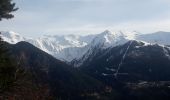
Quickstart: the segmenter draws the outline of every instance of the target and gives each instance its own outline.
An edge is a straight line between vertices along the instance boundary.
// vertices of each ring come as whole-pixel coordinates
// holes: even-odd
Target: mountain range
[[[143,34],[135,31],[131,32],[124,32],[120,31],[116,32],[112,32],[108,30],[105,31],[99,34],[88,35],[84,36],[76,35],[67,35],[63,36],[53,35],[45,35],[35,39],[31,38],[24,37],[17,33],[11,31],[7,32],[0,32],[3,34],[1,34],[4,41],[8,41],[6,42],[13,44],[17,43],[21,41],[25,41],[30,43],[42,50],[53,56],[58,59],[66,62],[70,62],[74,60],[82,59],[82,57],[86,55],[87,57],[87,52],[90,52],[91,49],[95,47],[100,45],[100,48],[106,49],[109,48],[114,47],[125,44],[126,43],[131,40],[140,41],[146,44],[147,45],[157,44],[162,45],[170,45],[170,41],[169,36],[170,38],[170,32],[163,32],[163,31],[147,34]]]

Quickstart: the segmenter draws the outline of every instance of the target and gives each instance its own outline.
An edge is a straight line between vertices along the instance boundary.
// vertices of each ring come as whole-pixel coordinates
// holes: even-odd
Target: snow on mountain
[[[63,36],[53,35],[45,35],[35,39],[27,38],[23,37],[17,33],[11,31],[7,32],[1,32],[1,35],[4,41],[6,41],[12,44],[14,44],[21,41],[25,41],[30,43],[42,50],[52,55],[58,59],[69,62],[75,59],[79,59],[83,57],[85,55],[87,56],[91,54],[92,53],[92,49],[96,47],[101,49],[105,49],[107,48],[116,46],[124,44],[130,40],[134,40],[141,41],[148,43],[157,43],[163,45],[170,45],[170,33],[166,32],[158,32],[150,34],[142,34],[138,32],[135,31],[131,32],[124,32],[120,31],[116,32],[112,32],[108,30],[105,31],[99,34],[83,36],[75,35],[67,35]]]
[[[84,47],[89,43],[87,42],[91,41],[91,38],[87,38],[85,35],[85,37],[73,35],[61,36],[57,36],[58,35],[54,36],[44,36],[36,40],[38,41],[34,43],[31,43],[43,50],[47,52],[57,58],[61,60],[70,62],[72,60],[76,58],[80,58],[84,53],[85,52],[87,52],[85,51],[87,50],[82,48]]]
[[[86,61],[90,55],[94,55],[99,51],[102,49],[106,49],[112,47],[119,46],[117,45],[122,45],[129,41],[128,37],[127,39],[126,36],[127,35],[123,34],[124,33],[120,31],[118,32],[112,32],[108,30],[105,31],[101,33],[96,35],[94,39],[93,39],[91,43],[90,43],[86,46],[83,48],[86,49],[86,52],[83,52],[82,56],[79,60],[79,58],[75,58],[77,59],[74,61],[73,62],[75,67],[77,67],[83,64],[84,61]],[[78,61],[77,63],[76,61],[76,60]],[[76,63],[74,63],[75,61]]]
[[[99,45],[101,45],[102,48],[105,48],[112,47],[126,43],[128,40],[129,39],[126,39],[124,34],[120,31],[121,32],[112,32],[108,30],[105,31],[100,34],[96,35],[96,36],[90,44],[92,48],[93,47]]]

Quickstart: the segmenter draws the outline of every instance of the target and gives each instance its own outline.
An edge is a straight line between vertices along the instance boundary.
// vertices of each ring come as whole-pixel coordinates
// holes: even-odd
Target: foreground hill
[[[17,76],[21,77],[17,80],[18,84],[21,84],[21,86],[17,86],[16,88],[20,88],[21,89],[15,91],[17,92],[12,94],[15,95],[19,95],[16,97],[20,98],[22,96],[24,100],[24,98],[29,100],[30,96],[35,96],[27,94],[28,91],[32,92],[29,89],[34,87],[41,90],[37,91],[42,95],[46,97],[42,98],[45,100],[45,98],[49,97],[67,99],[74,99],[81,99],[82,97],[81,95],[89,94],[101,89],[102,89],[103,85],[98,81],[95,79],[84,74],[76,69],[73,68],[69,66],[63,62],[56,59],[50,55],[41,50],[26,42],[20,42],[14,45],[8,44],[6,44],[12,55],[11,55],[17,63],[17,67],[18,69],[22,69],[23,75],[22,73]],[[37,98],[38,96],[42,97],[38,94],[37,93]],[[30,83],[31,84],[26,84],[26,83]],[[31,88],[26,88],[26,87],[30,87]],[[21,92],[19,91],[22,90]],[[90,91],[93,90],[92,92]]]

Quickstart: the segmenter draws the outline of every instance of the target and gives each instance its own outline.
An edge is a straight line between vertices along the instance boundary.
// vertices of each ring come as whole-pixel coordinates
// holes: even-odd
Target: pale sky
[[[170,0],[14,0],[14,1],[19,9],[18,11],[14,12],[15,18],[8,20],[4,20],[0,22],[0,31],[12,31],[17,32],[25,36],[36,37],[45,34],[57,34],[61,35],[66,34],[82,34],[99,33],[107,29],[114,31],[120,31],[118,30],[127,31],[138,31],[143,33],[147,33],[159,31],[170,31]]]

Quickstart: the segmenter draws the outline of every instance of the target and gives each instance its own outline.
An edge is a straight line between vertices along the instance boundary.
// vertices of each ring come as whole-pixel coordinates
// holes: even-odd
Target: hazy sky
[[[133,30],[145,33],[153,32],[158,31],[170,31],[170,0],[13,0],[20,9],[14,13],[15,18],[11,20],[4,20],[0,22],[0,31],[7,31],[11,30],[19,33],[25,36],[31,36],[35,37],[44,34],[73,34],[71,33],[79,34],[83,34],[96,33],[101,32],[107,29],[114,31],[120,30],[127,31],[133,31]]]

